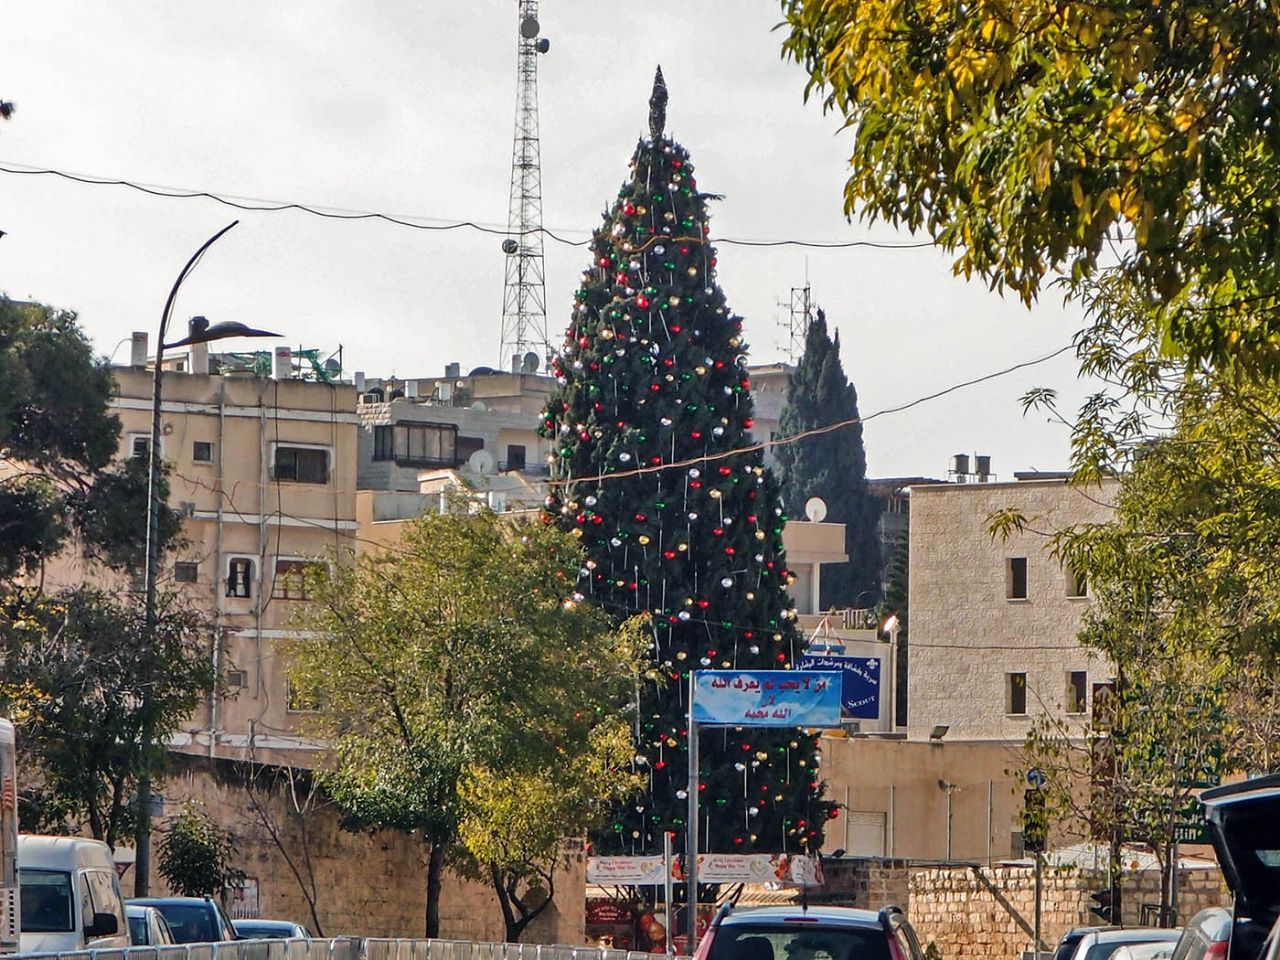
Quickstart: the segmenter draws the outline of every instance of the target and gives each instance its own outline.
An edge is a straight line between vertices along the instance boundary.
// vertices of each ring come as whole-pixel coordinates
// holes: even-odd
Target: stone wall
[[[1028,866],[988,868],[958,865],[912,870],[908,914],[923,944],[934,941],[945,960],[1016,960],[1033,948],[1035,909],[1034,869]],[[1100,923],[1090,912],[1090,894],[1107,886],[1104,876],[1071,868],[1045,868],[1042,875],[1041,948],[1050,950],[1067,929]],[[1203,907],[1230,903],[1219,871],[1202,869],[1182,871],[1180,878],[1179,914],[1183,922]],[[1159,875],[1155,871],[1128,875],[1121,886],[1125,925],[1139,925],[1143,903],[1159,903]]]
[[[258,793],[290,857],[286,859],[262,819],[250,809],[244,781],[245,766],[229,762],[177,756],[175,773],[163,784],[165,816],[177,814],[185,801],[195,801],[235,837],[236,865],[258,883],[259,915],[316,926],[288,859],[305,872],[308,857],[315,879],[319,925],[326,936],[422,937],[425,930],[425,850],[419,842],[400,832],[353,833],[341,829],[335,809],[323,806],[304,815],[299,815],[285,789]],[[441,899],[441,938],[497,941],[505,939],[501,912],[493,888],[446,874]],[[524,941],[534,943],[584,943],[585,863],[578,855],[567,859],[557,877],[556,900],[525,933]],[[157,872],[152,879],[152,894],[168,893]],[[122,880],[127,893],[132,889],[132,871]]]

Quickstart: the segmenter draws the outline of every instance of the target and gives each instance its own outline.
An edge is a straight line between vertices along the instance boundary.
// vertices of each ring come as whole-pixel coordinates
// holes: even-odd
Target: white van
[[[94,948],[128,947],[130,940],[123,902],[110,849],[101,841],[75,837],[20,835],[18,843],[21,925],[20,948],[22,953],[66,952]]]

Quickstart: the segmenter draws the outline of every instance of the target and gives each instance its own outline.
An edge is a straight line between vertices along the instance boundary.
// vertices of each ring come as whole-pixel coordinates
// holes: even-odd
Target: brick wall
[[[1035,912],[1034,868],[1021,866],[992,868],[954,866],[912,870],[910,882],[909,916],[923,944],[934,941],[945,960],[1016,960],[1032,948]],[[1072,868],[1047,868],[1043,869],[1041,935],[1043,947],[1050,950],[1065,931],[1073,927],[1101,923],[1090,912],[1090,893],[1106,886],[1105,876]],[[1230,902],[1217,869],[1183,871],[1180,877],[1180,918],[1184,921],[1202,908]],[[1159,903],[1159,875],[1155,871],[1127,875],[1122,886],[1125,925],[1139,925],[1142,903]]]
[[[416,839],[399,832],[351,833],[340,828],[336,811],[323,807],[306,815],[306,843],[301,818],[283,790],[262,794],[265,807],[296,863],[310,856],[316,880],[319,919],[325,935],[421,937],[425,929],[425,849]],[[260,819],[249,809],[241,767],[231,762],[177,757],[178,769],[163,786],[166,816],[176,814],[184,801],[194,800],[235,837],[235,864],[259,884],[260,916],[295,921],[314,927],[307,904],[285,858]],[[446,874],[441,899],[441,938],[502,941],[505,937],[500,907],[491,887]],[[557,899],[527,931],[523,940],[532,943],[584,943],[585,866],[580,855],[567,859],[557,877]],[[153,894],[167,894],[162,877],[153,876]],[[122,880],[127,892],[132,888],[132,872]]]

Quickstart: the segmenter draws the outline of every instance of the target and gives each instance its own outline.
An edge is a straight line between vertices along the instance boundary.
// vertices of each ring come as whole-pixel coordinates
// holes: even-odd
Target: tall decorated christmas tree
[[[699,191],[689,152],[664,134],[667,93],[659,68],[650,102],[650,138],[640,141],[631,160],[630,175],[591,241],[592,262],[582,276],[564,346],[552,362],[559,385],[544,410],[541,434],[552,442],[553,491],[546,500],[546,518],[581,538],[588,558],[580,572],[579,594],[621,617],[648,612],[653,625],[652,668],[637,696],[635,767],[649,783],[646,793],[616,812],[595,842],[601,853],[638,854],[661,852],[663,832],[673,831],[682,845],[686,818],[688,671],[699,669],[789,669],[804,650],[790,597],[782,534],[785,518],[777,484],[750,438],[753,408],[741,319],[733,313],[716,281],[716,252],[710,242],[706,194]],[[820,847],[824,823],[837,810],[822,798],[817,738],[798,729],[740,728],[707,730],[700,745],[702,848],[715,852],[802,852]]]

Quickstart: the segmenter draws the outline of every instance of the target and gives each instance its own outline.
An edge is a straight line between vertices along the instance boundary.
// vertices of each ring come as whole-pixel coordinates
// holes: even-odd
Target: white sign
[[[821,863],[816,857],[782,854],[702,854],[698,856],[697,873],[698,881],[706,883],[735,883],[778,884],[800,886],[822,886],[824,881]],[[610,885],[622,884],[657,885],[664,883],[664,861],[660,856],[640,857],[588,857],[587,862],[587,880],[591,883]],[[680,881],[684,879],[679,859],[672,863],[673,879]]]

